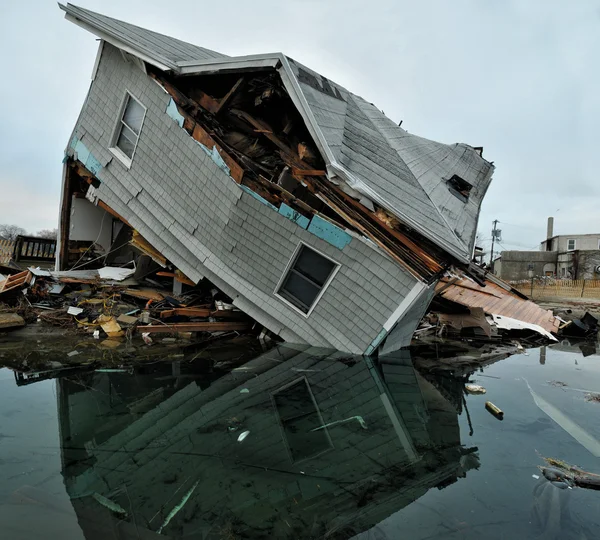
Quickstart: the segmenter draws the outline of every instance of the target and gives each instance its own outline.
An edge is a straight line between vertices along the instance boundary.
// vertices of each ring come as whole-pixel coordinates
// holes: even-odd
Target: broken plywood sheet
[[[439,296],[470,308],[482,308],[486,314],[496,314],[539,326],[547,332],[558,332],[560,321],[549,310],[545,310],[533,302],[525,299],[513,292],[507,283],[505,288],[486,279],[486,287],[481,286],[461,272],[458,276],[453,278],[447,277],[442,278],[436,287],[436,291]]]
[[[25,325],[25,321],[22,317],[15,313],[0,313],[0,331],[9,329],[21,327]]]
[[[109,316],[101,315],[98,320],[103,331],[110,337],[119,337],[124,335],[121,327],[113,316]]]

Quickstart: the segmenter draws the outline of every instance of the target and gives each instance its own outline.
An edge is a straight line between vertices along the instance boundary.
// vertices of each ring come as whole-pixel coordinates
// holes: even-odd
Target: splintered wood
[[[191,332],[212,332],[235,331],[243,332],[251,330],[254,323],[250,322],[193,322],[189,323],[179,323],[141,326],[137,327],[137,331],[143,333],[168,333]]]
[[[451,257],[421,235],[403,225],[397,217],[380,208],[373,211],[348,195],[338,186],[328,180],[324,162],[301,116],[284,88],[278,73],[274,71],[247,73],[236,79],[229,75],[169,76],[150,67],[150,73],[170,94],[184,118],[184,127],[194,139],[210,149],[215,148],[231,172],[231,176],[277,207],[283,202],[309,219],[318,214],[344,228],[353,229],[371,240],[414,276],[426,282],[432,282],[453,262]],[[288,190],[279,185],[287,170],[288,182],[296,182],[298,188]]]

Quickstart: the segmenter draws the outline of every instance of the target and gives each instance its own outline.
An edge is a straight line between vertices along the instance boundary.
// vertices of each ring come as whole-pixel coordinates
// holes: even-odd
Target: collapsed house
[[[495,167],[482,157],[482,149],[464,144],[443,145],[408,133],[370,103],[281,53],[230,57],[68,4],[62,5],[66,18],[101,38],[90,87],[65,155],[56,270],[71,268],[87,244],[86,262],[119,265],[149,257],[153,262],[184,277],[184,282],[194,284],[206,279],[230,297],[234,306],[286,341],[370,355],[385,343],[387,352],[408,343],[435,292],[436,282],[453,266],[467,269],[472,256],[480,206]]]

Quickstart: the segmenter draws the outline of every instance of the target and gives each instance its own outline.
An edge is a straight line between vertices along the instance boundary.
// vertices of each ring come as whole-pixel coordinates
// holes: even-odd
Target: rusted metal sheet
[[[482,308],[485,313],[505,316],[525,322],[539,325],[546,331],[556,333],[560,325],[559,319],[554,316],[551,311],[542,308],[533,302],[522,298],[517,291],[512,291],[509,285],[504,288],[486,279],[486,286],[482,287],[465,275],[461,275],[458,279],[446,277],[442,278],[436,287],[437,294],[446,299],[470,308]],[[451,279],[457,280],[450,284]]]

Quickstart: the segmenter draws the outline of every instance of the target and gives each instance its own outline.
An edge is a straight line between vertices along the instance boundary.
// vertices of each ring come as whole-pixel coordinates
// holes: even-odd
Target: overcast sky
[[[600,107],[600,0],[437,0],[410,1],[300,0],[231,0],[210,3],[187,0],[80,0],[77,5],[230,55],[282,51],[371,102],[412,133],[445,143],[463,142],[484,148],[484,156],[495,163],[496,171],[481,212],[479,231],[488,240],[494,218],[499,220],[505,249],[534,248],[545,236],[546,216],[555,215],[555,234],[600,233],[598,154]],[[27,2],[2,2],[0,9],[0,59],[2,64],[0,143],[0,223],[16,223],[30,232],[57,226],[63,152],[88,89],[97,46],[94,35],[66,21],[56,3],[48,0],[31,0]]]

